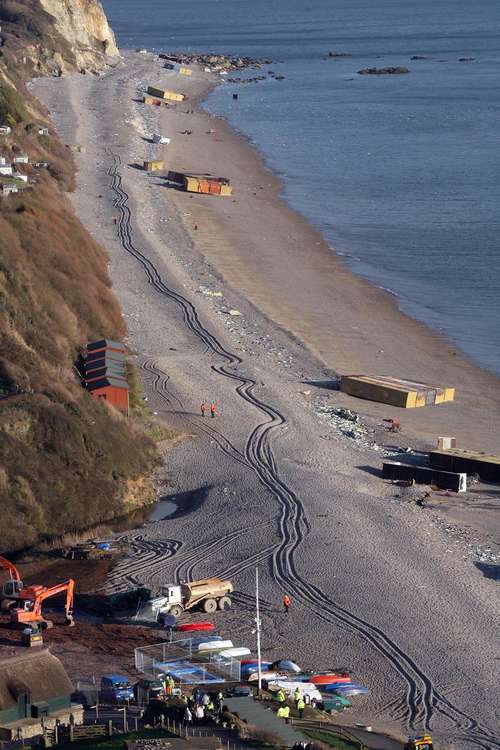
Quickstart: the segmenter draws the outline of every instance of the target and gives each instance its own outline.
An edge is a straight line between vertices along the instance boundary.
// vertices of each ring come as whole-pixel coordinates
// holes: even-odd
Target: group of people
[[[224,699],[223,694],[220,690],[217,694],[210,694],[196,688],[194,688],[190,696],[183,694],[181,700],[185,705],[182,718],[184,726],[189,726],[195,723],[202,723],[208,719],[214,719],[221,716],[223,711],[223,703]]]
[[[290,716],[290,707],[287,702],[287,698],[284,690],[280,688],[277,692],[276,696],[279,706],[277,712],[277,716],[286,720],[288,720]],[[306,704],[299,688],[297,687],[294,692],[293,696],[295,707],[299,714],[300,719],[302,719]]]
[[[217,408],[216,403],[212,401],[210,404],[210,414],[212,418],[215,418],[217,410]],[[202,401],[200,405],[200,410],[202,418],[203,417],[205,417],[207,406],[205,401]]]

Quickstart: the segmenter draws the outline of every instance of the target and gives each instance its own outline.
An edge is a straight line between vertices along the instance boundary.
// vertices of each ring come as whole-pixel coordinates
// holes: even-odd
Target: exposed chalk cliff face
[[[93,63],[99,63],[101,58],[111,57],[119,55],[114,35],[109,25],[100,1],[96,0],[39,0],[45,11],[54,17],[57,31],[61,34],[73,49],[78,65],[85,67]]]
[[[100,0],[0,0],[0,19],[3,43],[1,53],[6,71],[11,71],[27,80],[35,75],[58,74],[66,70],[98,71],[119,54],[113,33],[109,26]]]

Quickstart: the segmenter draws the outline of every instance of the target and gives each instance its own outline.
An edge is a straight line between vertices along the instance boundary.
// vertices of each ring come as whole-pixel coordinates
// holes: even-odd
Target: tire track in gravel
[[[255,381],[231,370],[242,364],[241,358],[227,350],[203,325],[193,304],[166,284],[155,266],[133,243],[130,208],[119,170],[121,158],[112,153],[113,163],[108,172],[111,179],[111,188],[115,194],[115,205],[119,212],[118,234],[123,248],[140,263],[149,282],[158,293],[176,303],[188,328],[223,364],[212,364],[211,369],[223,377],[233,380],[237,394],[264,416],[264,421],[256,426],[248,438],[244,455],[264,486],[273,494],[280,506],[280,529],[281,539],[273,551],[273,575],[279,585],[309,607],[320,618],[330,623],[341,623],[369,643],[394,669],[406,684],[406,704],[405,719],[410,730],[420,723],[428,730],[436,713],[450,720],[456,731],[456,736],[484,750],[500,749],[500,742],[488,728],[481,726],[442,694],[415,660],[381,629],[339,605],[316,586],[300,576],[295,563],[295,554],[310,529],[302,502],[281,479],[272,447],[272,440],[277,430],[287,422],[277,409],[259,399],[254,393]]]

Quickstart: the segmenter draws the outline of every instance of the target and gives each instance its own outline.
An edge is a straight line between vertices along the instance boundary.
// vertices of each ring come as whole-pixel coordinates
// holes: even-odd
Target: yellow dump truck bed
[[[225,580],[218,578],[208,578],[182,584],[183,593],[187,601],[186,604],[187,606],[203,598],[209,597],[212,598],[220,597],[232,592],[233,588],[231,581]]]

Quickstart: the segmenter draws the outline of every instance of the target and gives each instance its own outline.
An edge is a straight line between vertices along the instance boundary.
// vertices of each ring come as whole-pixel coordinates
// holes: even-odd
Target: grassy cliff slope
[[[83,50],[60,33],[53,18],[37,0],[4,0],[0,6],[1,37],[0,58],[0,124],[9,123],[13,132],[0,138],[0,155],[9,159],[20,153],[29,154],[31,165],[21,165],[32,185],[16,195],[0,198],[0,509],[1,553],[22,548],[44,537],[81,529],[126,513],[154,498],[152,483],[146,478],[158,459],[155,445],[132,420],[128,420],[104,403],[95,401],[82,389],[74,365],[79,347],[89,339],[105,336],[120,339],[126,334],[120,310],[112,293],[104,250],[93,240],[75,216],[66,194],[73,187],[74,167],[71,152],[55,135],[40,104],[28,92],[23,83],[34,75],[82,67],[103,65],[106,44],[97,39],[94,51],[88,33]],[[92,9],[92,31],[101,4],[85,0]],[[80,10],[79,25],[85,22],[81,0],[73,0]],[[39,126],[49,126],[49,135],[39,134]],[[60,0],[67,13],[72,0]]]

